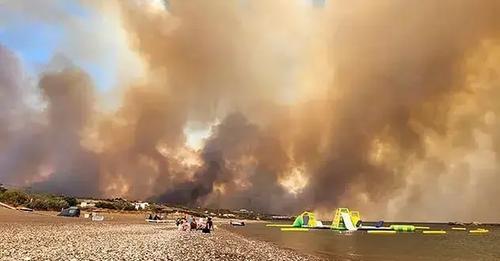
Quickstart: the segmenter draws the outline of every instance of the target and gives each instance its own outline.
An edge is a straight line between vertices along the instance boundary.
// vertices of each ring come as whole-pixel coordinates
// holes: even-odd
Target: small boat
[[[155,219],[145,219],[146,222],[151,223],[165,223],[169,222],[167,220]]]
[[[230,221],[230,225],[235,226],[245,226],[245,223],[242,221]]]
[[[29,212],[33,212],[34,210],[30,208],[24,207],[18,207],[17,210]]]
[[[92,214],[91,219],[93,221],[98,221],[96,222],[104,221],[104,216],[95,214]]]

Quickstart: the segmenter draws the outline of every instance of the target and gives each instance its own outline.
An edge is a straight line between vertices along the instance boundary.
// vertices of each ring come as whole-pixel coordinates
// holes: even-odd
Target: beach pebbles
[[[279,248],[269,243],[251,240],[222,229],[209,234],[205,234],[198,232],[183,232],[158,225],[131,223],[79,222],[57,222],[63,219],[56,219],[45,222],[0,222],[0,260],[315,260],[316,258],[300,254],[293,251]]]

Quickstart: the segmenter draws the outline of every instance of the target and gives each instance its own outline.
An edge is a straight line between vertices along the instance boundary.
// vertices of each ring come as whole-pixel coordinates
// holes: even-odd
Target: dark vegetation
[[[134,205],[127,201],[122,199],[113,199],[115,200],[105,201],[100,201],[95,204],[95,207],[98,208],[116,210],[132,211],[136,210],[134,206]]]
[[[37,210],[50,210],[59,211],[63,208],[66,208],[70,206],[76,206],[77,202],[75,198],[71,197],[66,197],[50,194],[40,193],[36,193],[19,190],[11,189],[7,189],[0,184],[0,202],[1,202],[17,207],[25,207]]]
[[[0,184],[0,202],[6,203],[15,207],[25,207],[37,210],[48,210],[59,211],[64,208],[67,208],[71,206],[77,206],[78,202],[76,198],[45,193],[38,193],[16,189],[7,189]],[[131,211],[135,210],[134,205],[123,199],[114,199],[112,200],[108,200],[100,201],[95,204],[96,208]]]
[[[45,193],[39,193],[17,189],[8,189],[0,184],[0,202],[6,203],[15,207],[25,207],[37,210],[46,210],[59,211],[64,208],[72,206],[77,206],[79,202],[76,198]],[[259,214],[252,211],[248,212],[234,211],[226,209],[191,208],[179,205],[168,207],[162,204],[151,203],[146,210],[155,213],[167,213],[179,212],[195,216],[213,216],[224,217],[224,214],[232,214],[235,216],[227,218],[254,219],[268,220],[272,219],[271,215]],[[114,199],[91,199],[95,205],[83,209],[91,210],[95,208],[122,211],[135,211],[136,209],[132,203],[122,198],[116,198]]]

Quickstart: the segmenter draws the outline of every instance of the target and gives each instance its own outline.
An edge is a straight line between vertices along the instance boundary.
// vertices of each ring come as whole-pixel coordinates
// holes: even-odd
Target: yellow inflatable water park
[[[335,211],[331,227],[332,229],[341,230],[352,230],[350,231],[356,230],[355,224],[357,224],[360,220],[360,215],[358,211],[351,211],[347,208],[337,208]]]
[[[306,211],[304,212],[298,216],[296,218],[292,225],[294,227],[303,227],[312,228],[323,227],[323,226],[322,222],[317,220],[314,213]]]
[[[361,221],[361,217],[359,211],[351,211],[347,208],[339,208],[335,210],[332,225],[328,226],[323,225],[322,221],[316,219],[316,215],[312,212],[308,211],[305,211],[296,217],[296,218],[292,224],[268,224],[265,226],[272,227],[277,227],[281,228],[281,231],[307,231],[305,230],[292,230],[288,228],[297,228],[320,229],[328,229],[341,230],[356,231],[358,228]]]
[[[301,232],[306,232],[310,230],[308,229],[316,229],[329,228],[324,226],[323,226],[322,222],[316,219],[315,215],[313,212],[305,211],[304,212],[297,216],[293,223],[291,225],[283,224],[268,224],[265,226],[272,227],[278,227],[282,230],[280,231],[288,232],[292,232],[290,231],[296,232],[300,231]]]
[[[428,226],[420,226],[409,224],[392,224],[388,226],[384,226],[384,222],[382,221],[377,222],[373,225],[363,225],[360,212],[346,208],[337,208],[333,213],[333,217],[331,225],[324,225],[321,221],[317,219],[315,213],[306,210],[296,217],[292,224],[267,224],[266,227],[277,227],[283,232],[308,232],[315,229],[329,229],[339,231],[353,232],[356,231],[364,231],[368,234],[374,234],[387,235],[401,233],[413,233],[419,231],[425,235],[440,235],[447,234],[447,231],[440,228],[439,231]],[[489,232],[489,230],[482,228],[472,229],[468,231],[469,234],[484,234]],[[456,232],[463,231],[467,234],[467,228],[463,227],[451,227],[450,230]]]

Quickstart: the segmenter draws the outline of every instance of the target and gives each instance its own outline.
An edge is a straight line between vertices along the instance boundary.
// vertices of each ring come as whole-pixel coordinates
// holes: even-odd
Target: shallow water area
[[[448,233],[434,235],[424,234],[420,231],[407,233],[385,234],[369,234],[363,231],[351,232],[339,232],[327,229],[313,230],[306,232],[283,232],[277,227],[266,227],[264,223],[249,224],[244,227],[231,227],[230,230],[248,237],[273,243],[282,247],[294,249],[299,252],[303,252],[329,259],[340,260],[500,260],[500,226],[479,226],[483,228],[488,229],[490,233],[472,234],[467,231],[478,227],[468,227],[466,231],[452,231],[451,226],[443,224],[425,224],[435,230],[446,230]]]

